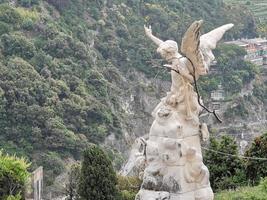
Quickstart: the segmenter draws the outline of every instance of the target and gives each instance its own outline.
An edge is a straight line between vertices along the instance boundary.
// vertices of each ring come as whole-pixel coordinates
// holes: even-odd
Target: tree
[[[258,184],[261,178],[263,178],[267,176],[267,167],[266,160],[262,160],[248,159],[245,164],[246,170],[246,174],[252,183],[253,184]],[[245,156],[250,157],[254,157],[267,158],[266,156],[267,154],[267,131],[266,133],[260,136],[255,138],[250,148],[249,148],[245,154]]]
[[[2,151],[0,151],[0,199],[20,199],[21,193],[23,196],[23,192],[25,184],[28,180],[29,176],[28,169],[30,165],[24,158],[19,158],[15,156],[4,155]]]
[[[66,200],[75,200],[79,198],[78,191],[78,187],[80,175],[81,168],[80,164],[73,164],[71,167],[70,172],[68,174],[68,182],[66,186],[66,190],[67,196]]]
[[[111,162],[106,155],[98,146],[92,145],[91,147],[84,151],[82,166],[78,192],[82,200],[115,200],[118,194],[116,186],[117,182],[116,174],[114,170]]]
[[[221,140],[217,140],[211,137],[209,146],[208,148],[212,151],[206,151],[204,155],[204,162],[207,166],[210,172],[210,180],[212,188],[216,191],[226,189],[233,189],[241,185],[245,182],[245,175],[243,169],[244,167],[242,161],[238,156],[238,147],[234,139],[228,136],[222,136]],[[234,156],[219,154],[218,151],[226,154],[230,154]]]

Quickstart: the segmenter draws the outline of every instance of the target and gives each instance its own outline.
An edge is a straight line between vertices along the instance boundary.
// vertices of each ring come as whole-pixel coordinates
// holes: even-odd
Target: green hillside
[[[259,31],[264,34],[267,35],[267,1],[265,0],[223,0],[228,4],[241,4],[245,6],[252,12],[255,17],[255,20],[257,20],[259,24]]]
[[[133,88],[133,83],[140,81],[135,72],[144,74],[146,78],[154,77],[157,71],[150,63],[160,66],[162,62],[156,54],[153,47],[144,35],[143,24],[152,24],[154,32],[164,39],[171,38],[180,41],[183,34],[190,23],[201,18],[205,20],[205,31],[222,24],[232,22],[236,24],[235,28],[225,36],[229,39],[256,35],[255,26],[252,16],[240,6],[226,7],[221,0],[196,0],[192,1],[180,0],[161,1],[155,0],[140,1],[118,0],[20,0],[16,1],[0,0],[0,148],[7,152],[27,157],[32,163],[32,170],[39,165],[44,165],[46,185],[51,185],[55,176],[59,175],[65,168],[70,159],[79,160],[82,150],[91,143],[104,144],[108,136],[114,136],[117,144],[105,146],[117,169],[122,164],[121,151],[125,145],[124,132],[131,133],[136,119],[132,119],[123,106],[126,100],[130,95],[153,89],[141,87]],[[145,109],[141,105],[140,100],[136,95],[133,100],[137,110],[146,117]],[[158,78],[167,78],[159,75]]]
[[[226,3],[238,4],[236,3],[242,4],[248,7],[253,13],[256,17],[262,20],[267,19],[267,2],[264,0],[225,0]]]

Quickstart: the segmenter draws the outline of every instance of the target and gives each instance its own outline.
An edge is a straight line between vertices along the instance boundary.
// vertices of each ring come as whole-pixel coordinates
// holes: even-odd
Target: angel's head
[[[172,40],[169,40],[162,42],[157,49],[157,52],[160,53],[161,56],[167,60],[170,60],[176,56],[178,52],[178,47],[177,42],[176,42]]]

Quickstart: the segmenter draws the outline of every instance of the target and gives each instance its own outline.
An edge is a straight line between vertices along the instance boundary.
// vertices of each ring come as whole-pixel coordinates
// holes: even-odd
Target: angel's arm
[[[165,64],[164,66],[170,69],[176,73],[180,74],[181,75],[185,78],[192,83],[194,80],[194,78],[193,77],[187,69],[180,67],[178,66],[180,65],[172,66],[174,65]]]
[[[145,33],[155,44],[159,46],[162,42],[163,44],[163,41],[156,37],[152,34],[152,30],[151,26],[147,27],[144,25]]]

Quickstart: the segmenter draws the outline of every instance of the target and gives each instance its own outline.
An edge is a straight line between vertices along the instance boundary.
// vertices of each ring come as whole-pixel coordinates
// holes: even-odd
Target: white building
[[[266,55],[267,57],[267,39],[265,38],[255,38],[253,39],[241,39],[233,41],[225,42],[227,44],[234,44],[239,46],[245,49],[247,53],[247,54],[244,58],[249,61],[257,65],[260,65],[267,64]]]

